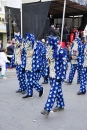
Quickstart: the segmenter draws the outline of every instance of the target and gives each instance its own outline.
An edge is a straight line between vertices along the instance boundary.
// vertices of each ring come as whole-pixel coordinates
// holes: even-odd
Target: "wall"
[[[7,41],[7,34],[3,34],[3,47],[6,47]]]
[[[6,25],[4,23],[5,15],[5,11],[3,6],[2,8],[1,1],[1,0],[0,1],[0,32],[1,38],[3,42],[3,46],[5,46],[7,41],[7,36]]]

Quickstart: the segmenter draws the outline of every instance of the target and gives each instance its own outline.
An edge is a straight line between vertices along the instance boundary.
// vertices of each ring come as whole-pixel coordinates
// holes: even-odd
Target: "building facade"
[[[4,7],[2,7],[1,2],[0,0],[0,40],[2,40],[3,44],[3,46],[5,46],[7,42],[7,38],[6,25],[4,23],[5,18],[5,14]]]

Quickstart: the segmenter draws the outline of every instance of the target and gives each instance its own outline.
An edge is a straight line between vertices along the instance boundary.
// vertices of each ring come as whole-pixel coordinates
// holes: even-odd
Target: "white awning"
[[[23,0],[1,0],[2,7],[3,6],[5,6],[15,8],[21,8],[21,1]]]
[[[40,2],[40,0],[22,0],[23,5],[24,4],[29,3]],[[41,0],[41,2],[54,1],[52,0]]]

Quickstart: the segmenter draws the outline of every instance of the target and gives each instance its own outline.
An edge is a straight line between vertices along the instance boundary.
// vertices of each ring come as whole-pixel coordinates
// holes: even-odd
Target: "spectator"
[[[0,51],[1,51],[3,47],[2,40],[0,40]]]
[[[69,32],[66,25],[65,26],[63,30],[63,42],[65,42],[66,47],[67,45],[68,36]]]
[[[54,36],[55,34],[55,28],[53,24],[52,24],[50,28],[50,33],[49,31],[50,35]]]
[[[12,40],[12,45],[14,45],[15,41],[14,37]]]
[[[7,58],[6,53],[6,49],[3,49],[3,52],[0,52],[0,60],[1,72],[1,78],[3,79],[7,77],[5,77],[6,67],[6,63],[8,62],[9,64],[9,60]]]
[[[11,59],[14,52],[14,48],[12,44],[12,41],[8,41],[7,48],[7,58],[11,63]]]
[[[59,41],[60,39],[60,34],[61,36],[60,31],[59,27],[58,26],[55,30],[55,35],[58,39]]]

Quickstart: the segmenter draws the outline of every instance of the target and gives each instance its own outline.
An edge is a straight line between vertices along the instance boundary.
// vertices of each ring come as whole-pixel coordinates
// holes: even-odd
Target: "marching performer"
[[[80,38],[76,35],[74,42],[73,40],[73,45],[71,49],[71,59],[72,57],[71,62],[71,66],[69,76],[67,81],[64,82],[70,84],[71,84],[73,80],[76,70],[77,70],[78,74],[77,79],[77,85],[80,81],[80,71],[78,65],[78,56],[81,51],[82,43]]]
[[[51,111],[55,101],[56,101],[56,107],[52,110],[55,112],[59,110],[64,110],[64,104],[65,106],[64,102],[62,90],[62,84],[66,76],[67,62],[67,55],[65,50],[59,45],[58,46],[58,41],[56,37],[50,36],[49,36],[47,40],[47,53],[46,55],[49,62],[49,69],[50,83],[51,87],[47,101],[44,107],[44,110],[40,113],[47,116],[48,116],[50,112]]]
[[[11,61],[11,66],[10,64],[11,67],[15,65],[16,67],[16,69],[17,77],[19,81],[19,88],[16,92],[16,93],[20,93],[24,94],[26,90],[26,77],[25,73],[26,59],[26,52],[25,48],[22,47],[22,40],[20,36],[21,35],[15,35],[14,51],[14,54]]]
[[[86,38],[84,38],[83,43],[82,49],[79,56],[79,67],[81,72],[79,73],[81,73],[80,84],[80,88],[78,92],[77,91],[77,95],[81,95],[86,93],[86,89],[87,77],[87,43]]]
[[[44,80],[42,83],[43,84],[48,84],[49,74],[49,69],[48,62],[46,56],[46,44],[45,39],[42,39],[43,46],[44,50],[43,60],[42,69],[41,74],[42,72],[42,76]]]
[[[39,92],[39,96],[40,98],[43,94],[43,87],[40,85],[39,85],[38,81],[40,77],[42,62],[42,58],[40,42],[39,41],[35,42],[35,38],[33,34],[26,34],[26,46],[25,44],[26,52],[26,67],[25,67],[27,79],[27,94],[22,98],[32,98],[33,96],[33,88],[34,88]]]

